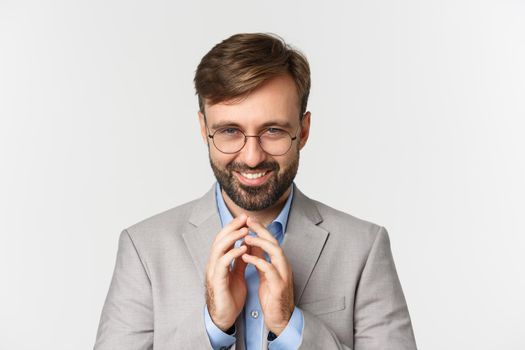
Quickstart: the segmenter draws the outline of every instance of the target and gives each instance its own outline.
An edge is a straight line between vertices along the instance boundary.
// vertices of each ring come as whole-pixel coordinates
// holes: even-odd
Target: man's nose
[[[259,143],[259,139],[256,137],[247,137],[246,143],[241,152],[240,156],[243,163],[251,167],[255,167],[266,159],[267,155],[261,147]]]

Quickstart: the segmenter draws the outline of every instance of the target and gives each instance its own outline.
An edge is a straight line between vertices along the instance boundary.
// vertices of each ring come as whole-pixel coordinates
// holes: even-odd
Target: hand
[[[278,336],[284,329],[288,323],[295,307],[294,298],[293,275],[291,267],[285,256],[283,251],[274,237],[264,226],[250,217],[247,221],[248,227],[257,234],[257,237],[245,236],[245,243],[250,246],[252,255],[246,253],[242,255],[242,259],[247,263],[253,264],[257,268],[260,283],[259,288],[259,298],[264,317],[264,321],[268,329]],[[264,252],[268,253],[271,263],[265,260]]]
[[[248,230],[246,226],[247,215],[242,214],[233,220],[218,233],[212,245],[208,262],[206,268],[206,301],[211,318],[217,327],[225,332],[234,324],[237,317],[244,307],[247,291],[244,273],[247,264],[241,259],[235,259],[248,251],[247,245],[242,245],[237,248],[233,248],[235,242],[248,234]],[[235,258],[234,267],[230,271],[230,263]]]

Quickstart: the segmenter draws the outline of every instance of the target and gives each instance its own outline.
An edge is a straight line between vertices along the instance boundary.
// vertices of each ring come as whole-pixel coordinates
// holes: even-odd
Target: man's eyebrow
[[[262,128],[272,126],[278,126],[291,129],[292,127],[291,123],[290,123],[287,121],[268,121],[261,125]]]
[[[217,129],[222,127],[231,126],[235,126],[240,128],[239,124],[235,122],[225,120],[227,121],[222,121],[217,123],[213,123],[211,126],[212,129]]]
[[[292,125],[288,121],[284,121],[272,120],[273,121],[268,121],[259,126],[261,127],[259,128],[265,128],[271,126],[278,126],[291,129]],[[226,127],[237,127],[242,129],[240,125],[236,122],[232,121],[225,120],[227,121],[223,121],[216,123],[211,124],[211,128],[215,130],[219,128]]]

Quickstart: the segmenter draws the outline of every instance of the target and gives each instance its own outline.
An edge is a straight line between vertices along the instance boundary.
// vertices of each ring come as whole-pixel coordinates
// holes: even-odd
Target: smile
[[[243,185],[248,186],[259,186],[265,183],[270,177],[273,172],[274,171],[270,171],[266,170],[268,171],[262,171],[254,173],[239,172],[235,171],[233,172],[237,178]]]
[[[261,172],[259,173],[240,173],[242,176],[248,179],[256,179],[261,177],[265,175],[267,173],[265,172]]]

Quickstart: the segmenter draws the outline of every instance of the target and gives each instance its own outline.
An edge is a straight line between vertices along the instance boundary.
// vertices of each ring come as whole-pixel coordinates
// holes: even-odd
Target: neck
[[[265,209],[258,211],[251,211],[244,209],[240,207],[232,201],[221,187],[221,191],[225,204],[232,214],[234,218],[238,216],[243,213],[255,219],[259,222],[264,226],[267,226],[275,219],[282,209],[291,192],[291,186],[287,190],[279,199],[276,203],[269,207]]]

